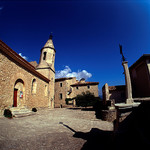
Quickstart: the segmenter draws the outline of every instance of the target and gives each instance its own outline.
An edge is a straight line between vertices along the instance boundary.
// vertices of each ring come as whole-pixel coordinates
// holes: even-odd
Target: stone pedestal
[[[101,114],[102,116],[101,115],[102,118],[101,119],[105,121],[113,122],[116,118],[116,110],[114,109],[110,110],[102,110]]]
[[[125,77],[126,87],[126,103],[129,104],[133,103],[134,102],[132,96],[132,89],[130,75],[128,67],[128,62],[127,61],[123,61],[122,63],[124,70]]]
[[[115,104],[116,112],[116,120],[114,124],[114,131],[118,131],[117,130],[119,126],[119,123],[123,121],[128,115],[130,115],[131,112],[141,104],[141,103],[138,102],[134,103],[136,102],[129,104],[125,103],[121,103]]]

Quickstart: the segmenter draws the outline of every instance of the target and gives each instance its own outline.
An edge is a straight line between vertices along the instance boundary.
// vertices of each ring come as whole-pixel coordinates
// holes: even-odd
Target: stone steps
[[[13,117],[17,118],[22,117],[24,117],[34,115],[37,113],[33,112],[30,110],[26,108],[19,108],[21,109],[17,108],[12,108],[9,110],[11,110]]]

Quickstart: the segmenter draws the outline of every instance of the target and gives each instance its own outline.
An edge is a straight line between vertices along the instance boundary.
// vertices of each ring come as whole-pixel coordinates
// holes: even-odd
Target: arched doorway
[[[24,83],[22,79],[17,79],[14,86],[14,94],[13,103],[13,107],[22,107],[24,104],[24,100],[25,92]]]

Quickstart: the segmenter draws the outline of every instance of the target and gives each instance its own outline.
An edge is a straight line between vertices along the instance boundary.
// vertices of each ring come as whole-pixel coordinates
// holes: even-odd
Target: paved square
[[[113,130],[113,124],[109,122],[99,120],[95,118],[95,111],[82,111],[79,109],[74,110],[74,109],[61,108],[63,109],[57,109],[49,109],[39,110],[35,115],[26,117],[9,119],[5,118],[0,118],[0,149],[3,150],[77,150],[84,149],[84,146],[91,135],[89,134],[91,130],[94,131],[102,131],[108,132]],[[102,142],[101,138],[99,142]]]

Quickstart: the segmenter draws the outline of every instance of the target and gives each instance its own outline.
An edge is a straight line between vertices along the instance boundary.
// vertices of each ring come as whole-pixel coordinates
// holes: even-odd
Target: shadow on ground
[[[77,138],[81,138],[85,140],[87,140],[86,141],[81,150],[108,150],[113,149],[117,150],[138,149],[146,150],[150,148],[150,102],[143,102],[140,106],[131,113],[125,120],[121,122],[117,131],[116,132],[110,131],[105,131],[95,128],[93,128],[90,130],[91,131],[86,133],[82,132],[78,132],[76,131],[70,127],[62,123],[62,124],[73,132],[75,132],[74,133],[73,137]]]
[[[102,150],[106,150],[111,148],[113,143],[112,144],[113,138],[112,140],[113,134],[113,132],[111,131],[105,131],[95,128],[93,128],[89,131],[91,132],[80,132],[76,131],[67,125],[65,124],[62,123],[64,122],[58,122],[61,124],[73,132],[74,132],[74,133],[73,137],[77,138],[81,138],[85,140],[86,140],[86,141],[81,149],[82,150],[96,150],[100,149]]]
[[[113,132],[111,131],[104,131],[96,128],[92,128],[91,131],[86,133],[82,132],[74,132],[76,133],[72,136],[77,138],[81,138],[85,140],[86,140],[86,141],[81,150],[106,150],[111,148],[113,143],[112,144],[112,139],[113,135],[112,137]]]
[[[120,149],[117,147],[123,147],[123,149],[128,149],[130,148],[135,149],[135,148],[144,150],[149,149],[150,149],[150,102],[143,102],[122,122],[120,124],[118,130],[115,134],[115,146],[117,150]]]

